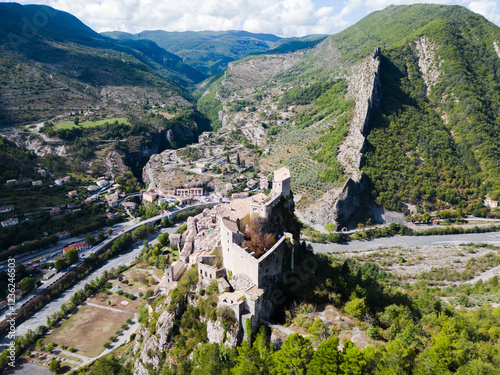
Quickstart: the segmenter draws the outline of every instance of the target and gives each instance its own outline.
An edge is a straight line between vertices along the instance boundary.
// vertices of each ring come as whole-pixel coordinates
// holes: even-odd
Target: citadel
[[[299,242],[298,227],[293,217],[294,208],[293,197],[290,187],[290,172],[286,167],[274,171],[273,185],[269,196],[262,193],[242,199],[236,199],[229,203],[222,203],[211,209],[205,209],[200,215],[188,218],[186,233],[171,236],[171,245],[178,245],[181,249],[179,259],[166,267],[164,275],[154,293],[152,299],[173,289],[184,272],[192,266],[197,265],[200,281],[206,286],[216,279],[219,290],[219,307],[226,306],[233,310],[237,321],[241,327],[249,320],[253,329],[270,318],[272,301],[270,297],[277,281],[282,274],[285,264],[289,263],[295,244]],[[264,224],[266,232],[277,241],[268,249],[263,249],[257,253],[245,245],[245,227],[250,220],[258,220]]]

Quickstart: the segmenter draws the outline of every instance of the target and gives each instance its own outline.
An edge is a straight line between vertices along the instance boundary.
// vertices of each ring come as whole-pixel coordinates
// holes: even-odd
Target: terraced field
[[[283,165],[289,168],[292,174],[292,188],[294,193],[303,195],[303,198],[299,202],[299,206],[304,206],[318,199],[327,191],[337,186],[341,186],[346,181],[343,175],[338,181],[331,183],[324,183],[319,180],[320,173],[328,169],[326,165],[318,162],[313,159],[307,148],[311,143],[317,141],[334,122],[333,118],[328,120],[317,123],[303,129],[293,126],[289,126],[282,128],[272,143],[270,155],[265,158],[261,161],[261,168],[270,171],[274,169],[279,165]]]

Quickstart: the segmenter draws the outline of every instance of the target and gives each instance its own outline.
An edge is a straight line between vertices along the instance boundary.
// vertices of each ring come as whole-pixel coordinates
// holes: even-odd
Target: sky
[[[255,33],[269,33],[284,37],[301,36],[313,34],[333,34],[346,28],[373,11],[380,10],[390,5],[404,5],[416,3],[427,3],[461,5],[484,16],[492,22],[500,26],[500,6],[496,0],[437,0],[433,1],[391,0],[159,0],[27,0],[20,0],[21,4],[43,4],[71,13],[96,31],[124,31],[134,33],[146,30],[187,31],[216,30],[244,30]]]

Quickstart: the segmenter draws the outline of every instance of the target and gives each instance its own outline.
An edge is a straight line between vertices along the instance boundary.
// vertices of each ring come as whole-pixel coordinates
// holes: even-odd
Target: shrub
[[[364,298],[355,298],[351,300],[346,304],[344,309],[346,313],[359,319],[361,319],[365,317],[368,311],[365,300]]]

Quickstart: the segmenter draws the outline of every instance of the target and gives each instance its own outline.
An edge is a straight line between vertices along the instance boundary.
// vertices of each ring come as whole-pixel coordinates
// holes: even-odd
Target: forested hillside
[[[397,210],[402,210],[401,201],[416,204],[429,211],[442,208],[449,204],[470,213],[479,214],[484,193],[497,197],[500,186],[498,158],[500,143],[499,95],[498,91],[500,59],[495,50],[500,36],[500,29],[483,18],[461,7],[438,7],[425,26],[415,31],[403,44],[384,49],[381,67],[382,98],[379,116],[373,122],[371,133],[368,137],[370,148],[366,155],[366,171],[374,185],[374,195],[379,203],[386,207]],[[424,18],[426,7],[410,7],[411,11],[420,19]],[[419,49],[422,44],[432,52],[424,57]],[[423,68],[422,62],[425,58],[430,59],[431,67]]]
[[[333,201],[350,192],[339,193],[338,186],[347,178],[357,175],[357,155],[361,154],[360,172],[367,177],[360,188],[385,209],[414,214],[453,207],[465,214],[486,215],[487,209],[482,205],[486,196],[496,200],[500,195],[498,152],[500,145],[500,125],[498,85],[500,81],[500,28],[462,6],[413,5],[409,6],[393,6],[371,14],[351,27],[305,50],[247,57],[231,66],[223,77],[212,83],[199,100],[199,107],[217,126],[238,127],[251,142],[272,151],[261,162],[261,166],[271,169],[281,163],[289,167],[296,176],[295,189],[313,200],[323,195],[322,202]],[[337,78],[345,80],[344,100],[327,102],[331,109],[327,114],[323,110],[327,104],[320,98]],[[370,61],[379,65],[369,76],[366,64]],[[367,112],[358,106],[367,100],[371,109]],[[308,207],[307,197],[298,207]],[[309,153],[297,149],[305,145]],[[337,186],[321,184],[334,181]],[[298,182],[304,179],[308,181],[304,186]],[[376,48],[380,55],[373,60]],[[254,134],[266,133],[266,138]],[[351,107],[341,104],[350,101]]]
[[[153,43],[121,43],[96,33],[70,14],[48,7],[36,5],[23,6],[15,3],[1,3],[0,8],[0,49],[1,53],[0,68],[0,91],[2,95],[0,106],[0,124],[10,124],[45,119],[77,110],[107,106],[111,111],[120,112],[120,105],[132,101],[144,101],[148,100],[184,103],[192,97],[173,81],[184,82],[199,79],[199,73],[183,65],[179,58],[163,50]]]

